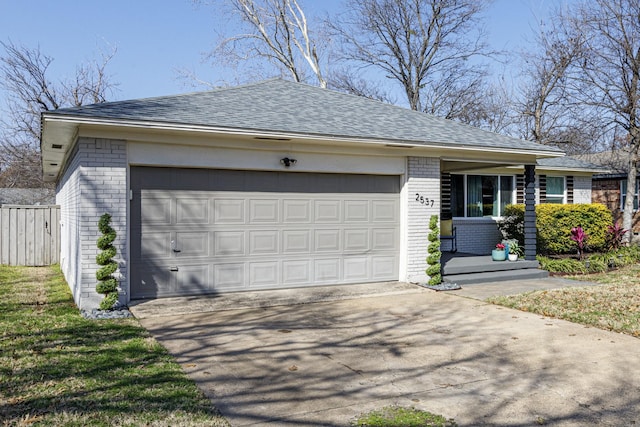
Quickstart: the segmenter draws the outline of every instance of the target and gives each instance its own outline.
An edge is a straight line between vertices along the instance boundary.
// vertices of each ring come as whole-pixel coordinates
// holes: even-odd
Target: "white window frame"
[[[517,188],[516,175],[504,174],[486,174],[473,173],[471,174],[451,174],[454,175],[463,176],[464,198],[464,203],[463,210],[464,216],[459,216],[455,218],[489,218],[488,216],[468,216],[468,176],[486,176],[497,177],[498,186],[497,195],[497,202],[499,209],[499,216],[491,216],[490,218],[499,218],[502,217],[503,212],[500,211],[501,201],[501,193],[500,185],[502,177],[508,177],[512,179],[512,186],[511,197],[512,203],[515,203],[517,196]]]
[[[624,213],[624,209],[626,198],[626,191],[627,179],[620,180],[620,211]],[[634,202],[634,211],[635,213],[638,209],[639,190],[640,184],[640,178],[636,180],[636,184]]]
[[[566,177],[564,176],[549,176],[549,174],[546,178],[547,185],[546,186],[546,203],[556,203],[554,202],[549,202],[549,200],[550,194],[548,190],[549,188],[548,184],[549,178],[557,178],[562,179],[563,184],[562,185],[563,191],[561,195],[559,194],[551,194],[552,199],[553,198],[560,199],[561,197],[561,202],[558,204],[566,204],[567,202],[567,198]]]

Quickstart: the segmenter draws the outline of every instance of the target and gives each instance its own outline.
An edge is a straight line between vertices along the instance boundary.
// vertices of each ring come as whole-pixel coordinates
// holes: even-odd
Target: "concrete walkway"
[[[461,426],[589,426],[640,426],[640,339],[491,305],[461,293],[439,292],[401,283],[386,283],[370,294],[342,290],[351,297],[329,299],[311,298],[304,304],[270,305],[263,300],[256,306],[235,309],[169,314],[148,309],[141,323],[169,350],[233,426],[261,425],[278,426],[346,426],[359,413],[394,404],[428,410],[454,419]],[[132,307],[134,314],[141,313],[145,303]],[[304,300],[307,290],[297,290],[297,295]]]

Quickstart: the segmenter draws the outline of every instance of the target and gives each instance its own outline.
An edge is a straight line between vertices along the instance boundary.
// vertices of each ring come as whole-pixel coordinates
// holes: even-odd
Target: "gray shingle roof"
[[[198,126],[207,126],[219,128],[304,135],[367,139],[424,145],[441,144],[479,148],[485,147],[553,152],[562,152],[555,148],[501,135],[430,115],[356,96],[294,82],[274,79],[257,83],[196,93],[107,103],[56,110],[46,115],[68,115],[92,118],[139,121]]]
[[[607,168],[575,157],[565,156],[567,157],[546,158],[542,158],[537,160],[537,164],[542,167],[570,169],[579,169],[595,171],[605,171],[609,169]]]

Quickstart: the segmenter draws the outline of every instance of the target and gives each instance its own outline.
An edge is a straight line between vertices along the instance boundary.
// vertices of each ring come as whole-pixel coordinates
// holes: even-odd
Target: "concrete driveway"
[[[335,289],[262,292],[255,302],[250,294],[235,294],[239,308],[211,303],[208,311],[189,313],[189,299],[164,300],[152,310],[154,302],[131,307],[145,326],[173,355],[233,426],[259,425],[280,426],[346,426],[358,414],[388,405],[414,406],[455,419],[460,426],[586,426],[640,426],[640,339],[487,304],[476,299],[399,283],[390,283],[372,287],[348,287],[345,298],[316,298],[320,294],[341,293]],[[271,305],[290,299],[304,304]]]

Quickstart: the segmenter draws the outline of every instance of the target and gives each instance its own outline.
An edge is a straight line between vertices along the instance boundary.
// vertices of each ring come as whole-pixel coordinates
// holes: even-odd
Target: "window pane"
[[[481,177],[476,175],[468,175],[467,178],[467,217],[478,217],[482,216],[482,184]]]
[[[624,208],[626,200],[627,184],[627,180],[625,179],[626,180],[621,180],[621,203],[620,210],[624,212]],[[638,210],[638,191],[640,180],[636,182],[636,188],[634,200],[634,210]]]
[[[464,175],[451,175],[451,210],[452,216],[457,217],[464,217]]]
[[[547,195],[546,202],[546,203],[555,204],[563,204],[564,202],[564,197],[551,196]]]
[[[513,199],[514,179],[512,176],[500,176],[500,210],[498,215],[503,215],[506,205],[513,203]]]
[[[558,197],[564,198],[564,177],[552,177],[548,176],[546,180],[546,191],[547,197],[552,196],[552,198],[556,199],[556,201]]]
[[[482,216],[498,216],[498,184],[498,176],[482,176]]]

